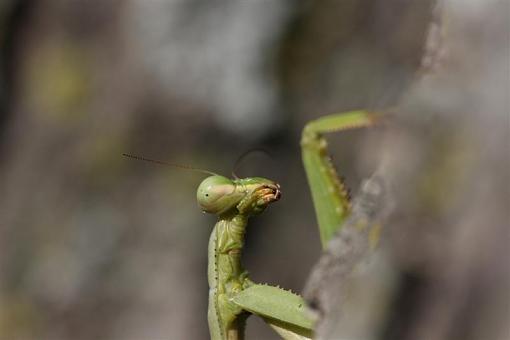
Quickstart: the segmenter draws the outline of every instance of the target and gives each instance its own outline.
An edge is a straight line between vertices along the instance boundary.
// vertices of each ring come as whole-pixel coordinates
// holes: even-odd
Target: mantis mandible
[[[281,197],[280,185],[268,179],[257,177],[238,179],[230,179],[216,174],[204,179],[197,189],[197,201],[203,211],[218,215],[218,220],[210,236],[208,252],[208,268],[209,296],[208,319],[211,340],[238,340],[244,338],[244,329],[247,317],[252,314],[258,315],[285,339],[310,339],[313,334],[313,322],[306,313],[305,301],[299,296],[280,288],[253,283],[249,278],[240,261],[248,218],[262,212],[270,204]],[[352,111],[344,113],[329,115],[310,122],[304,128],[301,139],[302,157],[318,222],[323,248],[341,226],[350,212],[350,204],[348,192],[336,172],[327,153],[327,143],[323,135],[327,133],[368,126],[374,124],[374,115],[365,111]]]

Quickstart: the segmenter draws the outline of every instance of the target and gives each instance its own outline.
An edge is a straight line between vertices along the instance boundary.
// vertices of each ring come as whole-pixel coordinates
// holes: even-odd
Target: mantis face
[[[204,212],[220,215],[233,209],[237,209],[239,213],[247,215],[253,215],[262,212],[269,203],[276,201],[281,197],[280,185],[268,179],[257,177],[232,180],[226,177],[215,175],[207,178],[199,185],[197,192],[197,199],[198,203]]]

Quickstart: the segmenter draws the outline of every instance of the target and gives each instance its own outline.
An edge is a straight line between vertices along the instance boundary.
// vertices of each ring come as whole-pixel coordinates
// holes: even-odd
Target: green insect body
[[[258,315],[285,339],[311,339],[313,322],[306,313],[304,300],[299,296],[277,287],[255,284],[249,278],[240,261],[248,219],[252,216],[261,213],[269,204],[278,200],[281,195],[279,184],[261,177],[238,179],[230,179],[216,174],[205,179],[200,185],[197,191],[197,199],[202,211],[218,215],[218,220],[210,236],[208,255],[208,278],[210,290],[209,295],[208,321],[212,340],[236,340],[243,339],[246,319],[251,314]],[[341,226],[350,212],[350,205],[348,192],[339,178],[327,153],[327,143],[322,134],[348,129],[368,126],[374,123],[374,116],[365,111],[355,111],[346,113],[330,115],[311,122],[304,128],[301,141],[303,161],[316,212],[323,248]]]
[[[278,183],[262,178],[251,178],[231,180],[222,176],[210,176],[201,183],[197,191],[197,200],[202,209],[207,212],[218,214],[219,219],[214,228],[209,241],[209,251],[208,278],[210,290],[209,298],[208,321],[212,339],[241,339],[245,321],[247,315],[242,308],[232,302],[232,298],[238,293],[253,284],[247,277],[247,273],[243,268],[240,260],[248,218],[262,212],[271,203],[278,200],[281,194]]]

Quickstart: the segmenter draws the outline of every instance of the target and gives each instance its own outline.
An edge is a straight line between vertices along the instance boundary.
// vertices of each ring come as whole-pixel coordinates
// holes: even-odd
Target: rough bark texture
[[[341,231],[332,239],[318,262],[314,267],[305,287],[304,294],[310,305],[317,313],[316,317],[318,321],[316,330],[318,338],[336,338],[335,329],[341,316],[345,289],[342,285],[360,262],[369,255],[371,250],[377,242],[371,240],[370,236],[379,229],[384,221],[385,215],[390,211],[386,200],[388,197],[387,184],[379,175],[375,175],[363,183],[355,201],[354,201],[352,214],[346,222]]]

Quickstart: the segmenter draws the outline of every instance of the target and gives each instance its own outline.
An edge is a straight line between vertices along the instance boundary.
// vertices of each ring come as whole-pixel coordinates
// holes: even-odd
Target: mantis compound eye
[[[236,192],[236,186],[232,180],[226,177],[216,175],[205,178],[199,186],[197,190],[197,202],[204,212],[216,214],[220,214],[232,208],[239,202],[242,197]]]

